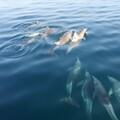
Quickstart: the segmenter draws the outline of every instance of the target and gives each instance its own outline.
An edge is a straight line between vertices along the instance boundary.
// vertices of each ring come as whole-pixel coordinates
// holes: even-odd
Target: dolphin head
[[[115,82],[116,81],[115,78],[108,76],[108,78],[110,81],[111,82]]]

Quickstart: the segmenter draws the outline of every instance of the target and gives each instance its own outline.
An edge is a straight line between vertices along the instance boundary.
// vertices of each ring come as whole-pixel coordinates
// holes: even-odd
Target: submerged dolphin
[[[80,74],[81,70],[81,63],[79,59],[78,57],[74,66],[69,68],[68,71],[70,71],[66,85],[67,93],[68,93],[68,97],[64,98],[63,98],[59,101],[64,102],[66,102],[74,106],[79,107],[79,105],[72,99],[71,95],[73,87],[73,86],[75,82],[78,78]]]
[[[116,97],[120,104],[120,82],[114,78],[109,76],[108,77],[109,79],[112,84],[112,88],[110,89],[109,94],[110,95],[113,93]]]
[[[112,119],[113,120],[118,120],[117,116],[116,116],[111,103],[109,99],[109,97],[105,89],[100,81],[94,77],[93,76],[94,80],[95,91],[97,98],[98,96],[98,99],[101,103],[106,109],[108,113]]]
[[[87,114],[89,119],[92,120],[91,114],[92,110],[93,100],[95,96],[94,85],[94,81],[91,75],[86,71],[86,76],[85,74],[86,79],[83,84],[82,89],[82,95],[85,105]]]
[[[67,54],[71,52],[73,48],[77,47],[79,45],[80,41],[83,41],[81,40],[85,39],[85,35],[87,31],[87,28],[85,28],[81,30],[77,33],[78,32],[74,32],[73,36],[71,40],[70,45],[66,53]]]

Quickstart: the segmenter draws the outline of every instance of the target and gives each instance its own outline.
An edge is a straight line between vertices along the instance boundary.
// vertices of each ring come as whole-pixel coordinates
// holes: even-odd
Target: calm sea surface
[[[111,86],[110,82],[107,77],[109,75],[119,80],[120,80],[120,0],[59,0],[0,0],[0,120],[87,120],[84,103],[81,94],[81,87],[73,87],[73,94],[74,98],[79,104],[81,108],[77,108],[64,103],[62,104],[58,101],[62,98],[67,96],[66,86],[66,82],[68,78],[69,72],[67,69],[74,65],[78,56],[82,64],[81,68],[82,72],[79,80],[85,79],[84,75],[86,68],[89,72],[89,73],[99,79],[107,91],[108,92]],[[66,54],[69,44],[63,46],[56,50],[56,56],[46,54],[56,46],[52,43],[58,40],[66,31],[70,30],[74,30],[78,31],[86,26],[88,29],[88,35],[86,36],[86,40],[84,40],[74,49],[68,54]],[[95,96],[93,105],[92,114],[94,120],[111,120],[111,119],[104,107],[101,104]],[[48,26],[55,29],[54,33],[47,37],[47,40],[41,40],[38,38],[31,44],[26,44],[31,38],[26,35],[42,30]],[[117,100],[114,95],[110,99],[114,109],[115,113],[119,120],[120,120],[120,104]],[[37,21],[41,22],[41,26],[31,26]]]

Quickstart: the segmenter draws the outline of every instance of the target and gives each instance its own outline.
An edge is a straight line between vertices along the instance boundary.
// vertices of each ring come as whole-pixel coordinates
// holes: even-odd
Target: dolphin
[[[64,33],[62,37],[60,37],[60,39],[56,42],[53,43],[56,45],[52,50],[47,53],[50,55],[55,55],[56,57],[56,55],[55,51],[63,45],[67,43],[71,40],[72,36],[72,32],[74,31],[68,31]]]
[[[100,81],[94,77],[93,76],[94,80],[95,91],[97,98],[98,96],[98,99],[101,103],[106,109],[112,120],[118,120],[117,116],[116,116],[111,103],[109,99],[109,97],[105,89]]]
[[[66,54],[70,53],[73,49],[74,48],[78,47],[80,42],[84,39],[85,39],[85,35],[87,32],[87,28],[85,28],[81,30],[77,33],[78,32],[74,32],[73,36],[70,43],[70,46],[69,46],[67,51]]]
[[[85,39],[85,35],[87,32],[87,28],[85,28],[81,30],[77,33],[75,31],[73,38],[72,37],[71,42],[75,42],[80,41],[84,39]]]
[[[117,99],[120,104],[120,82],[114,78],[109,76],[108,77],[109,79],[112,84],[112,88],[110,89],[109,94],[110,95],[113,93]]]
[[[29,44],[30,44],[34,42],[38,39],[42,39],[44,37],[46,39],[47,39],[47,35],[48,36],[54,32],[54,29],[47,26],[47,27],[44,33],[40,32],[40,31],[29,34],[26,36],[33,38],[31,39],[26,43]]]
[[[45,32],[44,34],[43,32],[43,37],[47,38],[48,36],[52,34],[55,30],[54,29],[49,27],[50,26],[47,26]]]
[[[90,120],[92,120],[91,114],[92,110],[93,100],[95,96],[94,81],[92,77],[89,73],[89,72],[86,71],[86,73],[85,78],[86,78],[83,84],[82,89],[82,96],[85,104],[86,110],[87,115]]]
[[[66,88],[68,95],[68,97],[63,98],[59,101],[62,102],[66,102],[74,106],[79,107],[79,105],[75,102],[71,96],[74,83],[75,83],[79,76],[81,72],[81,63],[78,57],[77,58],[75,65],[69,68],[68,71],[70,71],[69,74],[68,79],[66,84]]]
[[[72,31],[68,31],[64,33],[62,37],[60,37],[60,39],[56,42],[53,43],[58,46],[59,46],[63,45],[67,43],[71,40],[72,36]]]
[[[31,38],[27,41],[23,43],[25,44],[22,44],[20,50],[19,51],[23,50],[24,49],[29,45],[32,44],[37,41],[42,37],[42,33],[40,31],[38,32],[34,32],[26,35],[24,36]]]

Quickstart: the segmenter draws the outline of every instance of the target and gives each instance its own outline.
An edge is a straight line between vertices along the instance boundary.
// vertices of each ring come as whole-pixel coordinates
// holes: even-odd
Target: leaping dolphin
[[[82,96],[85,104],[87,115],[90,120],[92,120],[92,118],[91,114],[92,110],[93,100],[95,96],[94,83],[94,81],[91,75],[86,71],[86,75],[85,76],[86,78],[83,84],[82,89]]]
[[[79,105],[75,102],[71,96],[72,91],[74,83],[75,83],[79,76],[81,72],[81,63],[78,57],[77,58],[76,62],[74,66],[69,68],[68,71],[70,71],[66,85],[67,93],[68,93],[68,97],[63,98],[59,101],[62,102],[66,102],[74,106],[79,107]]]
[[[98,99],[101,103],[106,109],[108,113],[112,119],[113,120],[118,120],[117,116],[116,116],[111,103],[109,99],[109,97],[105,89],[100,81],[94,77],[93,76],[94,80],[95,91],[97,98],[98,96]]]
[[[108,77],[109,79],[112,84],[112,87],[109,92],[109,95],[114,94],[116,97],[119,103],[120,103],[120,82],[114,78],[109,76]]]

